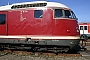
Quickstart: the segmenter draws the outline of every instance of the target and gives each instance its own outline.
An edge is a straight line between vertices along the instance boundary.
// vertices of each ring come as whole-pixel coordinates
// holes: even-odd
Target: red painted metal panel
[[[43,18],[41,23],[42,27],[42,35],[52,35],[53,29],[53,11],[50,9],[45,9],[43,14]]]
[[[78,27],[77,21],[72,19],[73,20],[67,19],[60,19],[62,18],[58,19],[54,19],[53,16],[53,11],[51,9],[47,9],[43,10],[43,18],[39,18],[38,20],[38,18],[34,18],[34,10],[33,9],[31,10],[22,10],[18,11],[20,10],[16,11],[10,11],[8,14],[8,35],[37,35],[52,36],[50,35],[57,36],[75,36],[79,35],[79,31],[78,33],[76,27]]]
[[[34,23],[35,20],[33,18],[33,11],[31,10],[29,11],[23,10],[23,12],[21,11],[13,11],[8,13],[9,17],[8,15],[9,20],[8,18],[9,22],[8,20],[9,25],[8,28],[8,34],[11,35],[31,35],[35,34],[34,28],[35,29],[34,27],[36,26],[34,26],[35,22]],[[25,18],[26,18],[25,20],[21,20]],[[25,11],[26,11],[26,12],[25,13]],[[12,16],[12,17],[11,18],[11,16]]]
[[[53,35],[57,35],[66,36],[75,36],[79,35],[79,32],[77,32],[76,27],[78,27],[77,21],[75,20],[63,19],[55,19],[54,21],[55,23],[54,24]]]
[[[90,33],[90,25],[88,25],[88,33]]]
[[[6,28],[6,24],[2,25],[0,25],[0,35],[7,35]]]

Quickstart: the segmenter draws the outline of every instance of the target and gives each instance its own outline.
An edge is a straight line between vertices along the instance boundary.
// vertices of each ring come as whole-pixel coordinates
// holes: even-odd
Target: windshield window
[[[76,17],[74,13],[72,12],[74,11],[64,10],[65,16],[65,18],[69,18],[76,19]]]
[[[59,18],[63,17],[64,18],[77,19],[73,11],[69,10],[59,9],[54,9],[54,18]]]
[[[80,26],[80,30],[83,30],[83,26]]]
[[[76,17],[73,11],[71,11],[72,18],[75,19],[76,19]]]

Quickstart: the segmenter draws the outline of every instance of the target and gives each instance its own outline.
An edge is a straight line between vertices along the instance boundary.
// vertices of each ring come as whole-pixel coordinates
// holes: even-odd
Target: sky
[[[78,22],[90,22],[90,0],[49,0],[47,1],[52,1],[62,3],[69,7],[69,8],[73,10],[78,19]],[[36,0],[4,0],[0,1],[0,6],[5,5],[9,4],[7,3],[9,2],[11,4],[16,3],[25,2],[38,1]]]

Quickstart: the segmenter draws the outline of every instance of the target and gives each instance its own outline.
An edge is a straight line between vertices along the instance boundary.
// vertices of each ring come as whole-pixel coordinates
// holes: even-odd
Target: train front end
[[[53,18],[54,16],[53,22],[54,20],[53,27],[53,35],[58,36],[60,36],[57,38],[61,38],[57,41],[61,42],[57,45],[65,46],[69,46],[70,50],[75,50],[76,48],[76,46],[78,46],[80,39],[79,35],[80,37],[80,35],[78,23],[77,19],[74,13],[72,13],[74,12],[69,9],[67,9],[55,8],[54,10],[54,14]]]

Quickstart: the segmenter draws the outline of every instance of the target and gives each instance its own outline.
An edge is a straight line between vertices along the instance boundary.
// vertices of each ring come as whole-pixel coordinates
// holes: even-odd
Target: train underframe
[[[24,40],[12,39],[0,39],[0,48],[4,50],[5,49],[15,50],[15,49],[19,50],[17,49],[22,50],[26,50],[35,52],[38,51],[48,51],[56,53],[59,52],[67,52],[72,50],[76,50],[76,51],[80,49],[76,48],[78,45],[80,40],[79,39],[75,40],[74,39],[72,40],[34,40],[28,39]]]

